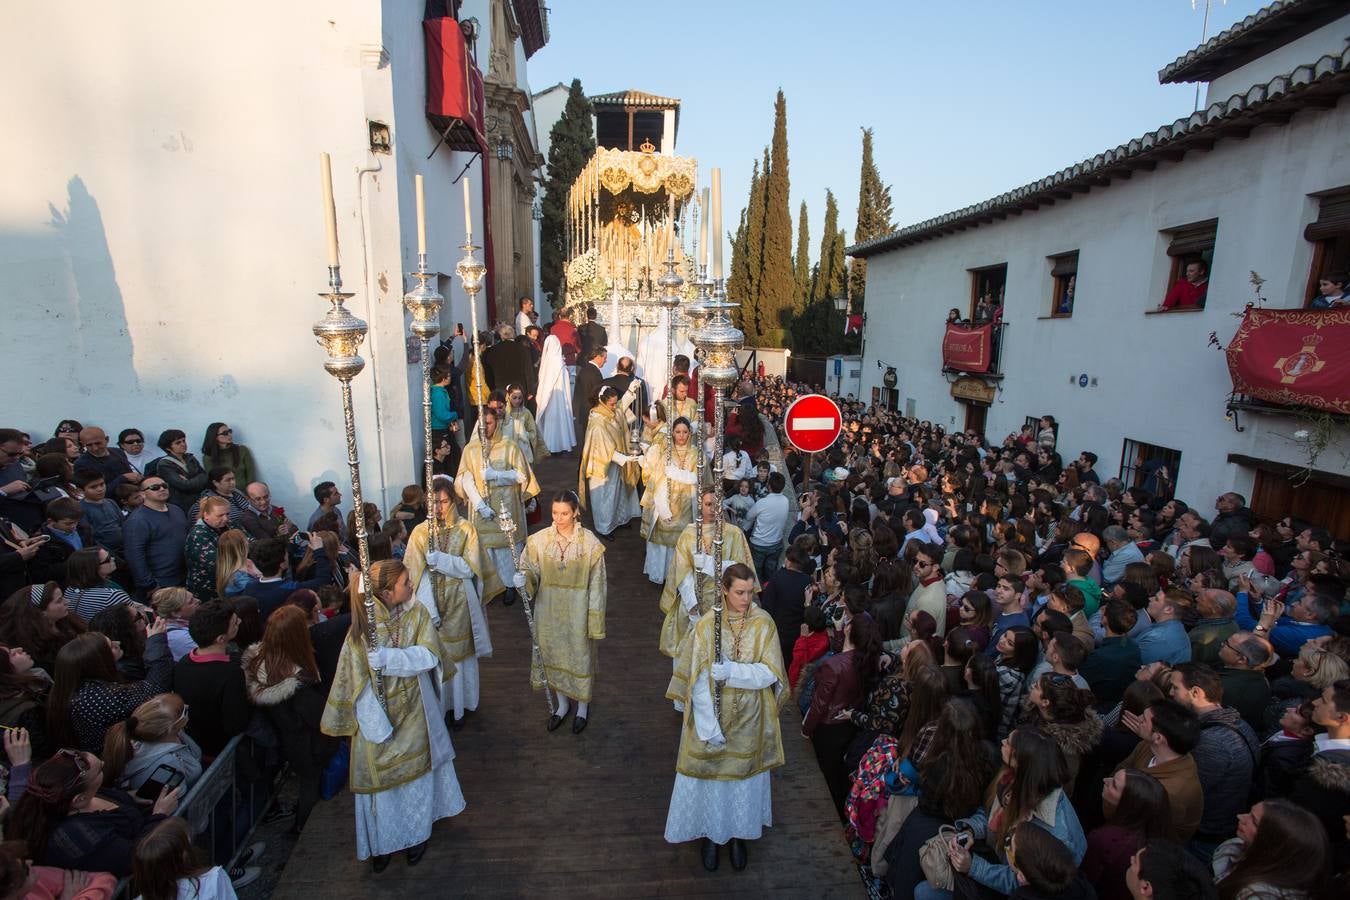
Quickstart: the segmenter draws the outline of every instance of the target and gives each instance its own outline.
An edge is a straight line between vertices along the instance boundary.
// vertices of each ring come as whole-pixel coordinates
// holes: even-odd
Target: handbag
[[[919,851],[920,864],[925,877],[931,887],[948,891],[953,890],[953,874],[947,848],[951,839],[965,830],[949,825],[942,825],[937,835],[924,842]]]
[[[918,794],[892,794],[882,812],[877,819],[870,859],[873,874],[879,877],[885,875],[888,869],[888,864],[885,859],[886,850],[918,804]]]

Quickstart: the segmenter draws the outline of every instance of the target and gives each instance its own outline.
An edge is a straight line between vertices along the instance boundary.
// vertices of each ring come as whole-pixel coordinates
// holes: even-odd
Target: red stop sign
[[[788,407],[784,419],[784,429],[788,441],[801,452],[814,453],[828,448],[838,439],[842,430],[842,414],[836,403],[824,395],[812,394],[799,397]]]

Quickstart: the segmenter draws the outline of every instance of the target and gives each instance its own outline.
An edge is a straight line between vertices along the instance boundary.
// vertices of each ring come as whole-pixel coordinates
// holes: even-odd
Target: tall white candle
[[[710,191],[706,186],[701,193],[700,216],[699,265],[707,268],[708,262],[708,251],[710,204]]]
[[[666,243],[668,249],[673,249],[674,243],[675,203],[675,198],[673,194],[668,193],[668,213],[666,231]]]
[[[472,234],[472,217],[470,201],[470,179],[466,174],[462,180],[462,186],[466,242],[470,242]]]
[[[715,280],[723,277],[723,260],[721,204],[721,179],[720,168],[713,168],[712,173],[712,207],[713,211],[712,232],[713,276]]]
[[[424,178],[420,172],[415,178],[418,249],[419,255],[426,255],[426,231]]]
[[[323,195],[323,213],[325,222],[328,264],[331,268],[339,265],[335,207],[332,183],[330,155],[326,152],[321,154],[321,180]]]

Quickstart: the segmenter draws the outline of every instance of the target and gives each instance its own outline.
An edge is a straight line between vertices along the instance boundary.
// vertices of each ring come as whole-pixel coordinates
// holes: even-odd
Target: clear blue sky
[[[771,139],[774,93],[781,87],[787,96],[792,216],[795,230],[799,201],[807,201],[813,262],[818,251],[826,187],[833,190],[841,206],[841,223],[852,243],[857,196],[861,125],[873,127],[880,176],[892,189],[897,227],[978,202],[1056,171],[1191,113],[1196,92],[1193,85],[1159,85],[1156,72],[1200,42],[1204,1],[1193,11],[1190,0],[1049,0],[938,2],[919,0],[853,0],[808,3],[795,0],[685,0],[669,3],[575,0],[551,4],[551,42],[529,62],[528,77],[533,91],[577,77],[590,95],[631,88],[682,99],[677,154],[698,158],[703,185],[712,165],[723,169],[724,227],[731,231],[745,202],[752,163]],[[1211,0],[1210,37],[1261,8],[1260,0]]]

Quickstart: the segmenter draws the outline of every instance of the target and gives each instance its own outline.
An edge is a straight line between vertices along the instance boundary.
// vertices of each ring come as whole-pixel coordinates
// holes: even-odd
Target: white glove
[[[525,485],[529,480],[525,473],[520,471],[514,471],[515,480],[517,484]]]
[[[516,572],[513,577],[512,581],[513,585],[516,590],[523,590],[526,585],[526,576],[520,572]]]
[[[712,664],[711,671],[712,676],[715,682],[721,683],[725,683],[729,674],[729,665],[724,661],[717,661]]]
[[[369,650],[367,655],[369,667],[373,670],[382,670],[386,667],[384,662],[385,648],[374,648]]]
[[[613,456],[613,462],[617,464],[622,465],[638,461],[638,457],[621,453],[615,453]]]
[[[495,516],[494,512],[486,502],[480,500],[476,508],[478,515],[485,520],[492,520]]]
[[[714,560],[711,554],[700,553],[693,554],[693,564],[695,569],[701,571],[706,575],[710,577],[714,577]]]
[[[710,746],[715,747],[720,747],[725,746],[727,742],[724,734],[720,732],[717,735],[705,742]]]
[[[449,577],[461,579],[473,577],[473,571],[466,561],[460,556],[446,552],[436,551],[428,551],[427,556],[427,564],[441,574]]]

